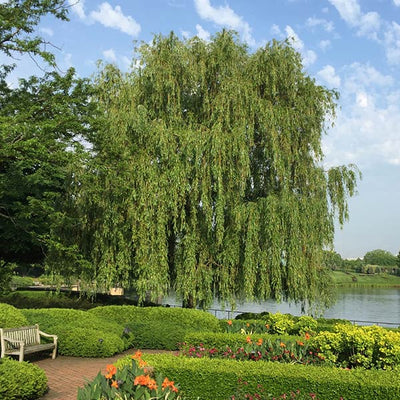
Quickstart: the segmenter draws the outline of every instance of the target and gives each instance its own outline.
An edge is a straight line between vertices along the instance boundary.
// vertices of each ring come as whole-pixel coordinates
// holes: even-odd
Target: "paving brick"
[[[78,387],[82,387],[88,381],[92,380],[99,372],[105,373],[105,369],[106,365],[114,363],[120,358],[128,354],[134,354],[136,350],[131,349],[121,354],[107,358],[83,358],[63,356],[59,356],[55,359],[40,357],[42,358],[34,357],[30,361],[44,370],[47,376],[49,389],[47,393],[40,400],[77,400],[77,395]],[[143,350],[142,353],[159,353],[165,351]]]

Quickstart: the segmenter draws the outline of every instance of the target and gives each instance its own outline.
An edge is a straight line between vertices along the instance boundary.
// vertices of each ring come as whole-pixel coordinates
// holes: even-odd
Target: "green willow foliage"
[[[149,290],[153,296],[164,294],[172,287],[187,304],[210,304],[214,294],[223,300],[234,302],[234,298],[281,299],[308,302],[325,301],[329,296],[328,283],[322,263],[323,249],[332,244],[336,214],[341,224],[347,217],[347,198],[354,194],[357,175],[356,167],[340,167],[325,171],[322,166],[321,138],[326,126],[326,120],[335,116],[336,93],[318,85],[302,69],[301,57],[288,43],[275,41],[251,54],[232,32],[222,31],[209,44],[197,38],[182,42],[173,34],[167,37],[156,36],[151,44],[144,44],[138,50],[139,66],[124,76],[115,66],[107,65],[97,77],[97,104],[103,114],[97,133],[92,138],[94,157],[75,182],[78,193],[73,200],[83,223],[71,237],[87,264],[81,271],[81,279],[103,286],[133,285],[142,299]]]

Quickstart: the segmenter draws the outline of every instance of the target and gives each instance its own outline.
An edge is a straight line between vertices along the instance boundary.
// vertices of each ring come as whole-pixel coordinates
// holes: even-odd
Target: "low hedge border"
[[[375,399],[395,400],[400,398],[400,373],[392,371],[370,370],[366,371],[362,369],[346,370],[329,367],[321,367],[265,362],[260,361],[256,362],[248,361],[239,362],[228,360],[207,359],[203,358],[199,359],[180,357],[169,355],[152,355],[146,354],[142,358],[157,371],[167,376],[179,384],[183,395],[186,400],[227,400],[237,391],[239,378],[247,382],[247,392],[256,393],[259,385],[263,386],[267,392],[274,396],[278,396],[298,390],[302,393],[314,393],[319,400],[339,400],[341,397],[346,400]],[[131,357],[124,357],[117,362],[115,366],[120,367],[131,362]]]
[[[6,359],[0,359],[0,399],[5,400],[31,400],[38,399],[43,396],[47,389],[47,378],[43,370],[36,366],[27,362],[18,362],[18,361],[5,358]]]

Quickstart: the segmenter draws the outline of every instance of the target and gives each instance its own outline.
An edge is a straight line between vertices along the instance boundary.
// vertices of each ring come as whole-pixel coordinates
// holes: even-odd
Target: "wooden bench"
[[[36,323],[36,325],[17,328],[10,328],[4,329],[0,328],[1,359],[8,355],[19,355],[19,361],[23,361],[24,357],[24,354],[28,354],[38,352],[45,350],[53,350],[52,355],[52,359],[55,359],[57,351],[57,336],[47,334],[39,330],[39,327]],[[41,343],[41,336],[49,338],[53,338],[53,343]]]

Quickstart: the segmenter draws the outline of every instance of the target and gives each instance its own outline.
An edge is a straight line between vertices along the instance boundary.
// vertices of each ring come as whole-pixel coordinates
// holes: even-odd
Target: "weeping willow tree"
[[[151,44],[142,45],[138,50],[138,60],[130,73],[124,75],[114,66],[108,65],[96,76],[97,103],[102,115],[96,134],[92,137],[93,157],[72,180],[72,206],[81,223],[65,236],[65,247],[74,246],[74,253],[67,258],[70,266],[78,259],[86,261],[79,269],[80,279],[105,287],[117,285],[134,287],[142,300],[148,290],[155,296],[166,294],[171,287],[187,305],[210,304],[214,295],[231,303],[235,298],[288,300],[302,303],[328,300],[327,274],[322,265],[323,249],[332,245],[335,217],[342,223],[348,218],[347,198],[354,194],[358,171],[354,166],[324,169],[321,139],[329,122],[334,118],[337,93],[320,86],[303,71],[301,56],[286,42],[273,42],[251,54],[232,32],[222,31],[209,44],[197,38],[182,42],[173,34],[167,37],[156,36]],[[72,269],[62,267],[63,273],[73,273]]]

